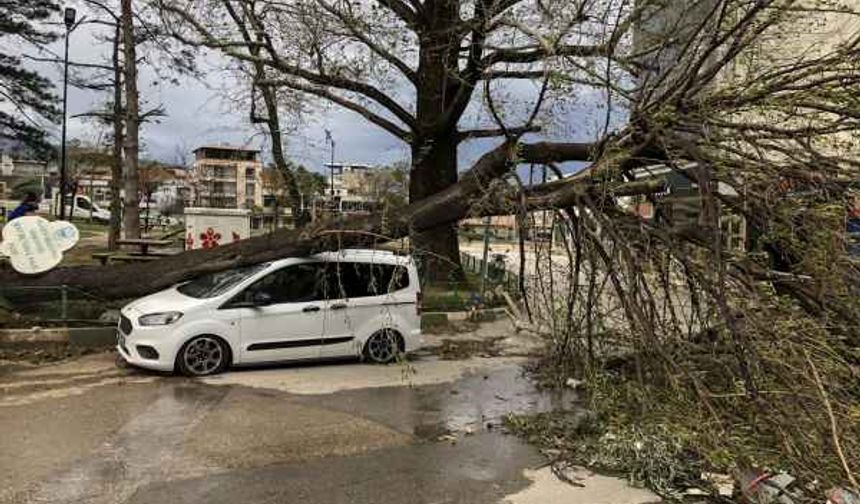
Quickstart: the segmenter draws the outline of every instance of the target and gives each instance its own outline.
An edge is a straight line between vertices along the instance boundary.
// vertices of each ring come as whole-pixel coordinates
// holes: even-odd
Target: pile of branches
[[[520,326],[546,336],[549,347],[538,374],[561,387],[572,377],[587,384],[590,409],[602,420],[601,427],[584,430],[552,415],[512,423],[515,429],[583,464],[606,459],[583,448],[587,440],[609,439],[628,444],[629,454],[670,443],[676,455],[698,470],[740,473],[752,470],[775,473],[783,471],[798,479],[799,498],[819,501],[831,487],[858,488],[860,441],[860,261],[850,256],[845,217],[857,204],[860,174],[857,140],[860,110],[860,34],[855,23],[838,25],[836,17],[825,18],[830,27],[849,26],[842,42],[822,49],[813,38],[794,40],[805,16],[821,14],[792,2],[763,2],[768,8],[735,11],[749,17],[723,24],[716,32],[727,37],[720,50],[710,53],[703,38],[690,51],[708,58],[681,57],[670,87],[655,85],[633,113],[638,134],[653,137],[654,163],[626,171],[625,160],[617,165],[628,180],[665,180],[667,189],[620,202],[610,189],[578,195],[571,204],[554,210],[554,226],[563,230],[555,247],[535,243],[520,250],[526,305]],[[678,474],[646,456],[642,460],[653,476],[638,479],[664,492]],[[517,207],[526,236],[535,223],[527,208]],[[769,61],[744,59],[753,47],[771,56]],[[664,443],[642,444],[643,429],[663,438]],[[611,468],[636,472],[627,456]],[[687,199],[678,195],[678,179],[687,189]],[[733,59],[733,68],[713,61]],[[605,442],[591,445],[606,451]]]

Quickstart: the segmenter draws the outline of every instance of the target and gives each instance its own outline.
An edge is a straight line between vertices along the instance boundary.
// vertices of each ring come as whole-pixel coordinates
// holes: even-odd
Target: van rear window
[[[329,265],[327,273],[327,279],[328,297],[332,299],[343,298],[356,298],[377,296],[398,291],[409,286],[409,276],[406,267],[396,265],[349,262],[336,262]]]

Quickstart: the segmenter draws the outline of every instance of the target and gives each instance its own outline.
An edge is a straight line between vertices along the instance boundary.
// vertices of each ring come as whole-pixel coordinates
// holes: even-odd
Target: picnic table
[[[150,250],[150,247],[167,247],[174,243],[174,240],[165,239],[139,238],[133,239],[120,239],[115,242],[119,245],[139,247],[139,250],[124,254],[110,251],[91,253],[92,258],[100,261],[103,266],[110,262],[145,262],[155,260],[161,257],[174,255],[179,251],[173,250]]]
[[[119,245],[123,245],[138,246],[140,249],[140,255],[145,256],[151,255],[149,249],[150,246],[155,247],[165,247],[170,245],[174,242],[172,240],[162,239],[137,238],[135,239],[119,239],[115,242]],[[160,254],[151,254],[154,255],[162,255]]]

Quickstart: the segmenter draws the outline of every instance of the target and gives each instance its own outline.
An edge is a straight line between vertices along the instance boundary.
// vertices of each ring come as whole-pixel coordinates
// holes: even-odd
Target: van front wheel
[[[224,370],[229,363],[229,350],[226,344],[219,338],[211,336],[197,336],[184,344],[177,355],[176,366],[180,373],[189,376],[204,376],[218,373]]]
[[[363,351],[364,358],[368,361],[377,364],[386,364],[391,362],[401,354],[403,350],[402,338],[393,330],[387,329],[378,332],[372,335],[365,343]]]

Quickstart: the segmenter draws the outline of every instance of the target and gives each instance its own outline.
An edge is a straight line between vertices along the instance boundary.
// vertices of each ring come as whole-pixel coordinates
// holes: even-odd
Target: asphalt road
[[[114,367],[112,354],[99,354],[59,364],[9,373],[0,378],[0,503],[286,503],[523,503],[574,499],[588,504],[649,502],[657,499],[614,480],[614,491],[621,489],[623,497],[604,500],[585,489],[569,486],[533,471],[545,462],[535,449],[500,431],[501,418],[508,413],[574,406],[573,397],[541,395],[521,373],[521,358],[501,357],[445,361],[426,355],[407,365],[371,366],[354,362],[344,362],[235,371],[208,380],[194,380]]]

